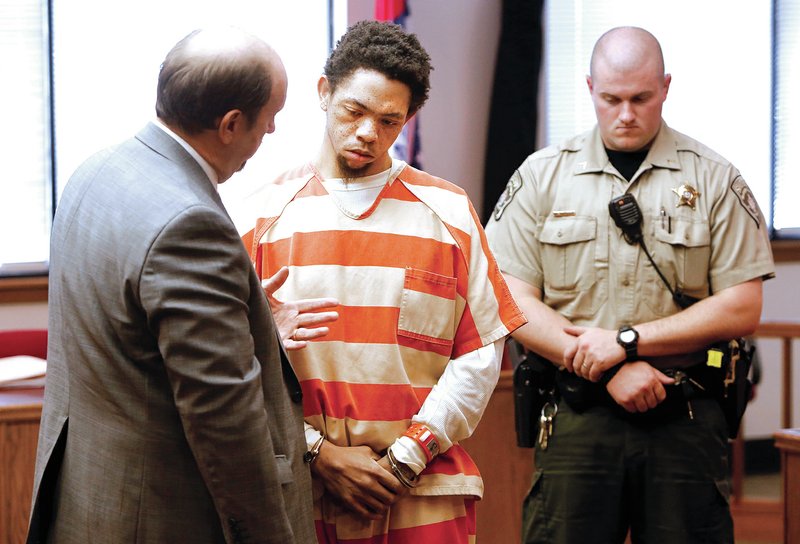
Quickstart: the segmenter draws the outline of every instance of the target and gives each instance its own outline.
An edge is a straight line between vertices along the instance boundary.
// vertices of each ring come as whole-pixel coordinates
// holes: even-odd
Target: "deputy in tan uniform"
[[[697,382],[691,383],[691,398],[672,393],[685,392],[688,376],[701,375],[709,363],[708,346],[752,333],[758,324],[762,303],[762,280],[775,276],[765,220],[741,175],[728,161],[698,142],[668,127],[660,117],[672,77],[665,73],[661,47],[653,35],[640,28],[623,27],[610,30],[595,44],[587,83],[599,122],[593,130],[531,155],[513,175],[486,228],[489,241],[509,286],[530,321],[512,335],[523,345],[559,366],[560,400],[546,447],[537,444],[535,477],[524,507],[523,542],[623,542],[629,528],[634,542],[733,542],[732,522],[728,506],[727,430],[720,404]],[[641,239],[624,233],[610,216],[609,203],[630,204],[620,196],[632,195],[641,211]]]

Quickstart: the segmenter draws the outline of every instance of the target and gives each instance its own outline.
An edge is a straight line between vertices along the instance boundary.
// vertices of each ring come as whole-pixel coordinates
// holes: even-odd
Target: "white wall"
[[[428,172],[457,184],[468,192],[476,209],[480,210],[483,197],[483,178],[487,131],[496,56],[500,31],[502,1],[460,0],[457,9],[450,3],[425,0],[409,0],[410,16],[407,27],[417,34],[432,59],[431,89],[430,98],[419,114],[422,167]]]

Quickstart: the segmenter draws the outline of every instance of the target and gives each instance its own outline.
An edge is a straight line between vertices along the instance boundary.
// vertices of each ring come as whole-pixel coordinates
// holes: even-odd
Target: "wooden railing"
[[[793,426],[792,417],[793,395],[792,390],[793,376],[792,361],[792,342],[800,337],[800,323],[774,322],[761,323],[755,334],[756,338],[777,338],[781,340],[782,349],[781,364],[781,381],[782,385],[781,404],[781,428],[789,428]]]

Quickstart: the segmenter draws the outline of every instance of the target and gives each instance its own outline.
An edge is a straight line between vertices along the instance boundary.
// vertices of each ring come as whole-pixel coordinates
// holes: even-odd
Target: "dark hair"
[[[430,57],[414,34],[408,33],[399,25],[374,21],[360,21],[351,27],[341,38],[325,64],[324,73],[333,92],[341,81],[349,77],[356,69],[371,69],[384,74],[387,78],[399,81],[407,85],[412,93],[409,114],[415,113],[427,100],[430,86],[429,77],[431,69]]]
[[[157,116],[168,124],[175,125],[190,134],[194,134],[204,129],[215,129],[221,117],[231,110],[240,109],[249,124],[255,122],[260,111],[269,100],[272,86],[271,73],[265,63],[254,60],[255,56],[228,51],[205,52],[189,52],[191,41],[202,31],[196,30],[176,44],[162,63],[158,79],[156,109]]]

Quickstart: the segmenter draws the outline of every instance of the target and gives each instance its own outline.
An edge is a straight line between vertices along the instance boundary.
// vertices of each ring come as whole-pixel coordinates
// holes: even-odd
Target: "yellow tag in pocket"
[[[708,357],[705,365],[717,368],[721,368],[722,364],[722,360],[723,354],[721,350],[715,349],[709,349],[707,352]]]

